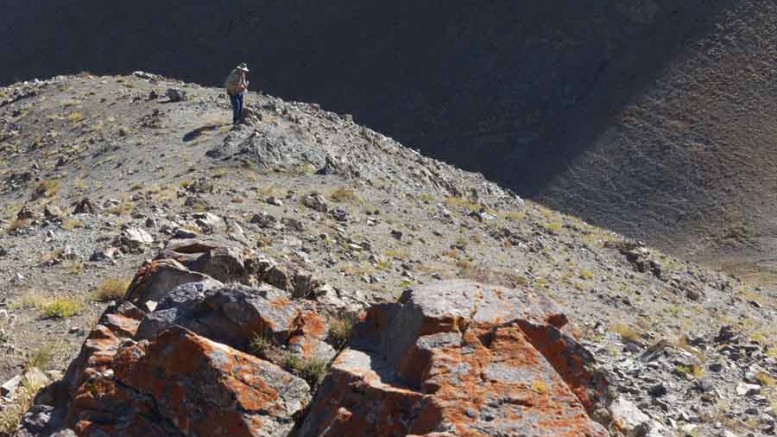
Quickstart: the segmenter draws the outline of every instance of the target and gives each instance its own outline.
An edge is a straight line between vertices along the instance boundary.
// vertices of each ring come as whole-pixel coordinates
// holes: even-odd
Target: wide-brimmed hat
[[[240,63],[236,68],[236,69],[241,70],[245,72],[249,72],[249,70],[246,63]]]

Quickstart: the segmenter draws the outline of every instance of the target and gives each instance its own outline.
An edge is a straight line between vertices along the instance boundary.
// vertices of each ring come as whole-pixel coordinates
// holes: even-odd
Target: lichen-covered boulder
[[[249,351],[249,344],[255,336],[261,336],[276,345],[289,347],[290,352],[305,358],[315,358],[328,361],[336,355],[334,349],[324,341],[329,333],[323,318],[317,314],[313,301],[293,300],[286,291],[264,284],[257,287],[250,287],[234,284],[227,286],[211,287],[198,283],[184,285],[172,291],[158,306],[156,310],[144,317],[135,339],[151,339],[169,327],[176,325],[184,327],[198,334],[229,345],[243,351]]]
[[[104,375],[79,388],[69,414],[69,425],[78,435],[93,436],[101,435],[122,436],[161,435],[208,436],[286,436],[293,426],[295,417],[300,414],[310,399],[308,384],[271,363],[200,336],[180,327],[172,327],[151,341],[127,342],[118,351],[113,361],[113,376]]]
[[[351,346],[337,357],[328,376],[317,393],[299,433],[303,436],[369,435],[374,436],[444,433],[450,435],[596,436],[607,436],[605,428],[590,417],[594,412],[607,404],[607,380],[595,370],[592,356],[561,329],[568,321],[559,308],[540,294],[462,281],[447,281],[410,290],[395,304],[378,305],[368,310],[365,321],[357,325]]]
[[[111,371],[113,358],[121,343],[130,339],[134,336],[145,313],[130,303],[125,302],[108,308],[101,317],[95,327],[90,333],[85,341],[77,358],[71,362],[62,381],[66,384],[65,388],[68,395],[72,395],[84,382],[107,371]]]

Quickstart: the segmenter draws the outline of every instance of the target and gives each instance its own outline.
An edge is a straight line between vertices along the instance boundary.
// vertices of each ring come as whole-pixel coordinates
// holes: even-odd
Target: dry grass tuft
[[[621,322],[618,322],[611,326],[611,330],[620,336],[623,341],[630,342],[640,342],[642,336],[635,329]]]
[[[328,197],[333,201],[339,203],[350,202],[358,202],[361,200],[360,198],[351,187],[341,187],[331,191]]]
[[[95,300],[101,302],[106,302],[114,300],[119,300],[123,298],[129,285],[129,281],[116,278],[108,278],[101,282],[95,289],[93,295]]]
[[[15,219],[7,226],[6,231],[7,234],[11,235],[18,231],[25,229],[29,227],[31,223],[29,219],[19,219]]]
[[[359,321],[359,317],[357,315],[350,313],[344,313],[336,317],[328,320],[329,328],[329,338],[334,346],[339,349],[344,347],[350,339],[352,329],[355,324]]]
[[[13,435],[16,431],[24,415],[33,404],[35,396],[42,387],[25,379],[17,390],[16,398],[9,404],[5,405],[0,414],[0,435]]]
[[[32,195],[33,201],[43,197],[50,198],[55,197],[59,190],[60,185],[58,180],[44,180],[39,182],[39,184],[35,188]]]

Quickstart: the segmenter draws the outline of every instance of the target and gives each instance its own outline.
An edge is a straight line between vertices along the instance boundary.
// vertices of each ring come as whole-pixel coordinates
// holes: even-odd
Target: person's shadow
[[[211,125],[206,125],[193,130],[187,133],[183,137],[183,142],[189,142],[198,138],[203,134],[207,132],[216,130],[226,125],[224,124],[209,124]]]

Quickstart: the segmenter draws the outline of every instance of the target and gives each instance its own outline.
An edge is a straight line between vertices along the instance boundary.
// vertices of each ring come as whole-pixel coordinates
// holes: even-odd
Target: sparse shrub
[[[702,366],[692,365],[688,365],[678,364],[675,368],[677,372],[682,373],[680,374],[690,375],[697,379],[698,379],[704,376],[704,372]]]
[[[64,251],[63,249],[57,249],[52,251],[47,252],[42,255],[40,260],[41,264],[52,264],[60,262]]]
[[[390,249],[386,251],[385,255],[388,257],[393,258],[399,260],[406,260],[409,258],[409,254],[406,250],[398,249]]]
[[[511,221],[517,221],[522,219],[525,217],[525,213],[520,211],[513,211],[507,210],[509,211],[499,211],[496,215],[501,217],[506,220]]]
[[[228,173],[228,169],[223,167],[219,167],[221,168],[214,169],[213,173],[210,175],[214,178],[221,178],[225,177]]]
[[[777,379],[768,374],[763,372],[759,372],[756,376],[756,379],[763,385],[770,388],[777,388]]]
[[[55,343],[47,343],[27,355],[26,364],[26,368],[37,368],[44,371],[52,361],[58,350],[58,345]]]
[[[85,118],[83,114],[79,112],[73,112],[69,114],[68,114],[66,118],[74,125],[79,123],[85,119],[83,118]]]
[[[329,197],[332,201],[340,203],[347,202],[356,202],[361,200],[351,187],[341,187],[332,191],[329,195]]]
[[[378,262],[375,266],[376,270],[381,271],[388,271],[392,268],[393,264],[391,260],[383,260]]]
[[[73,187],[78,190],[85,191],[89,188],[88,184],[80,177],[78,177],[73,183]]]
[[[31,197],[35,200],[43,197],[50,198],[56,196],[59,190],[59,182],[55,180],[43,180],[36,186]]]
[[[20,219],[16,218],[10,223],[6,229],[6,234],[12,235],[18,231],[20,231],[29,227],[31,223],[29,219]]]
[[[80,301],[70,298],[62,297],[60,298],[55,298],[49,301],[43,306],[42,311],[43,315],[48,318],[69,318],[75,315],[83,309],[83,305]]]
[[[399,282],[399,288],[402,290],[409,288],[416,284],[416,282],[408,279],[404,279]]]
[[[418,200],[425,203],[430,203],[434,201],[435,200],[434,196],[428,193],[420,193],[422,194],[418,195]]]
[[[19,298],[10,305],[10,309],[37,309],[39,310],[43,308],[47,302],[47,298],[35,290],[30,290],[21,295]]]
[[[259,194],[264,197],[269,197],[275,195],[279,188],[275,185],[274,184],[266,187],[262,187],[258,189]]]
[[[556,222],[552,222],[544,225],[545,229],[551,232],[555,233],[561,230],[563,226],[561,223]]]
[[[260,356],[264,356],[266,353],[273,345],[272,339],[265,333],[255,333],[250,342],[249,347],[251,351],[254,355]]]
[[[450,196],[452,197],[446,197],[444,201],[448,206],[463,208],[469,210],[473,212],[479,212],[482,208],[480,204],[468,200],[463,198]]]
[[[630,342],[639,342],[641,338],[640,334],[634,329],[624,323],[619,322],[611,326],[612,331],[619,335],[623,341]]]
[[[64,230],[72,230],[74,229],[83,227],[83,223],[80,221],[76,219],[67,218],[62,221],[61,228]]]
[[[525,276],[519,275],[514,275],[513,278],[515,282],[516,285],[521,286],[526,286],[529,284],[529,280]]]
[[[36,394],[43,387],[32,383],[25,378],[20,386],[17,390],[16,396],[12,402],[4,406],[0,413],[0,435],[13,435],[16,431],[18,426],[24,415],[32,405]]]
[[[106,302],[114,300],[118,300],[123,298],[129,285],[129,281],[116,278],[109,278],[102,281],[95,289],[93,294],[95,300],[102,302]]]
[[[325,377],[328,371],[329,365],[328,361],[317,358],[303,358],[294,354],[287,354],[286,367],[303,379],[307,381],[312,388],[318,387]]]
[[[118,205],[113,207],[106,210],[106,213],[114,215],[119,216],[131,215],[135,208],[135,203],[127,201],[123,201]]]
[[[583,270],[582,272],[581,270],[579,277],[582,279],[586,280],[590,280],[594,278],[594,274],[592,271],[588,270]]]
[[[69,274],[74,275],[83,274],[85,267],[83,261],[79,260],[74,260],[70,261],[64,264],[65,269]]]
[[[352,328],[359,320],[357,315],[350,313],[342,313],[338,317],[329,319],[329,338],[334,346],[339,349],[345,346],[350,339]]]

